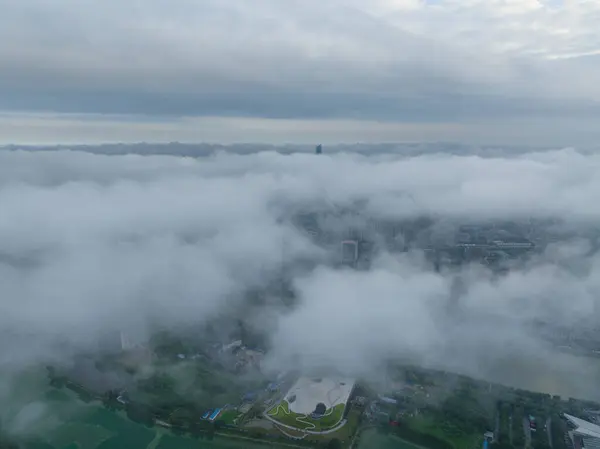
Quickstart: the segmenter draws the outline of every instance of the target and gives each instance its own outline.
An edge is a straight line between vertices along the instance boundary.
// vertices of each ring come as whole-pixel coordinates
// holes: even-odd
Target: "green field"
[[[445,427],[445,423],[441,423],[429,416],[425,415],[421,415],[413,418],[409,421],[409,427],[422,433],[431,435],[449,443],[456,449],[475,449],[480,447],[482,440],[481,434],[472,434],[474,435],[463,434],[455,429]]]
[[[236,410],[225,410],[218,418],[218,420],[223,422],[228,425],[234,425],[234,421],[242,414]]]
[[[286,444],[266,446],[260,443],[218,435],[211,441],[204,439],[195,439],[177,435],[159,427],[149,428],[129,420],[123,412],[110,411],[97,402],[87,404],[80,401],[74,393],[67,389],[58,390],[49,387],[44,371],[23,374],[17,381],[11,380],[12,388],[4,403],[5,421],[9,426],[24,408],[35,406],[37,411],[42,403],[44,411],[28,422],[28,434],[21,439],[23,449],[216,449],[259,449],[267,447],[274,449],[286,448]]]
[[[416,445],[392,435],[388,435],[380,433],[375,429],[369,429],[361,434],[359,443],[357,449],[424,449],[423,447]]]
[[[72,417],[69,422],[59,425],[50,432],[31,440],[25,445],[25,449],[254,449],[265,448],[264,444],[218,436],[214,440],[198,439],[176,435],[160,427],[149,428],[130,421],[120,412],[112,412],[96,404],[86,406],[79,417]],[[270,445],[271,449],[277,449],[276,445]]]
[[[289,409],[289,405],[287,401],[283,400],[281,402],[270,409],[267,413],[270,417],[283,424],[304,430],[309,430],[320,431],[330,429],[338,424],[342,419],[345,407],[345,404],[339,404],[328,410],[326,415],[319,419],[314,419],[306,415],[293,413]]]

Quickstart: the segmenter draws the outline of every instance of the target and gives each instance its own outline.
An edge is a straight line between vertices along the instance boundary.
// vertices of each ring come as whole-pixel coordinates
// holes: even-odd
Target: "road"
[[[546,429],[547,433],[548,443],[551,448],[553,448],[553,444],[551,432],[551,419],[549,416],[546,420]]]
[[[523,429],[525,436],[525,448],[527,448],[531,447],[531,431],[529,421],[527,417],[523,417]]]

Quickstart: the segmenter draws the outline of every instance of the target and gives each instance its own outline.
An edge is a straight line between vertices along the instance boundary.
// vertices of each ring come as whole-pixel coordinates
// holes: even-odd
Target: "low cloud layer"
[[[307,368],[326,366],[354,374],[367,374],[391,357],[460,370],[484,377],[497,376],[502,367],[539,359],[539,366],[559,372],[571,370],[573,362],[554,355],[529,329],[535,319],[568,327],[597,318],[600,260],[593,249],[599,244],[594,231],[600,212],[595,203],[600,196],[600,156],[566,149],[506,158],[437,154],[409,157],[383,155],[370,157],[344,153],[329,155],[260,153],[245,155],[222,153],[199,159],[171,156],[103,155],[66,151],[44,152],[0,151],[0,290],[0,328],[16,342],[0,353],[0,366],[20,369],[70,347],[90,350],[101,335],[126,328],[142,336],[153,326],[201,325],[222,316],[239,314],[246,292],[276,279],[282,267],[311,259],[317,268],[292,274],[299,305],[289,312],[276,307],[253,312],[253,323],[268,335],[271,346],[268,363],[275,367],[295,364]],[[286,218],[294,211],[345,209],[359,206],[363,216],[382,220],[432,217],[441,236],[456,229],[457,224],[514,220],[524,223],[546,220],[559,238],[526,265],[498,277],[477,266],[435,273],[417,250],[402,254],[379,253],[369,271],[339,270],[326,265],[331,257]],[[578,390],[590,387],[596,368],[582,369]],[[457,313],[447,312],[450,299],[458,304]],[[342,217],[335,226],[347,226],[350,220]]]

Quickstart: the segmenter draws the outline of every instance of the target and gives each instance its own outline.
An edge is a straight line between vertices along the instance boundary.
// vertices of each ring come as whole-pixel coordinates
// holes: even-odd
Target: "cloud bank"
[[[126,328],[142,336],[158,324],[175,329],[243,313],[270,338],[270,366],[328,367],[366,376],[391,357],[519,383],[507,367],[535,363],[536,369],[568,373],[581,363],[553,354],[529,328],[534,319],[568,327],[594,320],[599,315],[597,292],[600,285],[600,260],[597,255],[598,237],[594,230],[600,214],[595,202],[600,195],[600,156],[565,149],[506,158],[439,154],[407,157],[388,155],[373,157],[342,153],[317,157],[309,154],[282,155],[272,152],[243,155],[219,153],[201,160],[171,156],[103,155],[66,151],[46,152],[0,151],[0,277],[1,281],[0,328],[11,340],[3,338],[0,367],[18,369],[54,356],[67,356],[71,350],[93,348],[100,336]],[[431,217],[440,236],[456,231],[456,225],[490,221],[545,222],[557,239],[525,265],[498,277],[475,265],[455,271],[434,272],[418,249],[402,254],[378,253],[369,271],[338,270],[327,263],[340,256],[328,254],[287,218],[294,211],[358,208],[364,216],[384,220],[403,220]],[[272,305],[248,311],[244,293],[278,279],[283,264],[289,267],[310,259],[313,269],[289,272],[299,304],[290,311]],[[576,386],[566,376],[552,388],[574,385],[569,394],[586,394],[598,369],[587,365],[579,370]],[[342,216],[334,226],[345,227],[351,222]],[[449,301],[455,301],[457,313],[448,313]],[[274,293],[268,305],[279,302]]]

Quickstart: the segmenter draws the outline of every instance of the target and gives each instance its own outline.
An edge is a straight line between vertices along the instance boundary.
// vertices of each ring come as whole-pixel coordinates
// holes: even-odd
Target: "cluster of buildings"
[[[217,408],[213,410],[212,409],[207,411],[202,415],[202,419],[207,421],[214,422],[218,417],[221,413],[223,409],[221,408]]]
[[[517,259],[538,247],[534,240],[539,240],[527,224],[520,225],[515,223],[476,225],[440,224],[431,219],[423,218],[399,221],[372,219],[361,214],[359,210],[343,209],[332,206],[318,212],[299,213],[293,219],[294,224],[302,230],[317,244],[339,254],[337,261],[343,265],[359,268],[368,268],[371,259],[379,247],[389,252],[403,252],[412,248],[424,250],[430,261],[438,268],[444,265],[459,265],[463,263],[477,261],[492,266],[501,266],[511,260]]]
[[[230,363],[232,368],[236,371],[242,371],[248,369],[260,369],[261,364],[265,353],[259,350],[250,349],[243,345],[242,340],[236,340],[230,343],[222,345],[219,351],[222,358]]]

